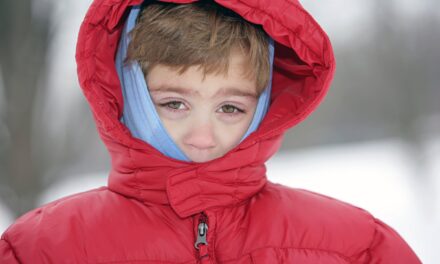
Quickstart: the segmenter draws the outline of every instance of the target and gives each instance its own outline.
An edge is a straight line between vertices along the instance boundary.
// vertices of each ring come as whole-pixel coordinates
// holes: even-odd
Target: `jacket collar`
[[[287,0],[273,0],[269,1],[243,0],[238,1],[218,0],[219,4],[231,9],[253,23],[262,24],[266,31],[276,42],[271,105],[265,118],[256,132],[250,135],[236,147],[222,157],[205,163],[197,163],[178,161],[165,156],[148,144],[131,136],[129,130],[119,121],[123,111],[123,101],[120,84],[114,63],[114,58],[127,10],[130,6],[140,4],[141,0],[95,0],[89,9],[79,32],[76,57],[78,66],[78,75],[82,89],[89,103],[96,122],[99,134],[111,154],[112,166],[108,182],[109,189],[147,204],[155,204],[170,205],[180,217],[186,217],[210,208],[234,205],[246,200],[260,191],[267,182],[264,163],[279,149],[284,131],[302,121],[315,109],[325,96],[333,76],[335,65],[330,43],[326,35],[313,19],[301,7],[298,2]],[[177,0],[172,2],[186,3],[194,1],[188,0]],[[293,14],[287,18],[278,15],[283,13]]]
[[[276,137],[270,140],[252,144],[243,149],[237,149],[216,160],[204,163],[187,163],[176,160],[171,160],[161,154],[152,153],[140,149],[128,148],[121,146],[111,152],[113,164],[108,183],[110,189],[127,196],[136,198],[146,204],[155,204],[170,205],[179,216],[184,217],[212,208],[231,205],[239,203],[259,192],[266,182],[266,169],[263,161],[275,153],[281,142],[281,137]]]

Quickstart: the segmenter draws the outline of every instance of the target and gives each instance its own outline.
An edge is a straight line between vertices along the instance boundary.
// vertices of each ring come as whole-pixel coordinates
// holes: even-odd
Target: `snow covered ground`
[[[5,205],[0,201],[0,233],[3,233],[6,228],[12,223],[14,219],[11,213]]]
[[[384,141],[331,146],[277,154],[267,163],[269,180],[293,187],[306,189],[334,197],[365,209],[384,221],[398,231],[412,247],[420,257],[424,263],[440,263],[440,254],[436,247],[440,242],[440,198],[437,194],[440,190],[440,138],[429,142],[424,149],[425,164],[423,170],[418,166],[406,145],[400,141],[392,139]],[[57,183],[40,198],[39,205],[64,196],[106,184],[106,173],[96,173],[71,178]],[[5,208],[0,205],[0,233],[12,222],[12,218]]]

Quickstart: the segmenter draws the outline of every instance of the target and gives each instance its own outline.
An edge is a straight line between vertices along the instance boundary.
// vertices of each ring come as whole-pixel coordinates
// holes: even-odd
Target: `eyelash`
[[[174,100],[172,101],[167,102],[163,103],[160,103],[159,106],[165,108],[170,111],[175,112],[179,112],[183,110],[176,109],[169,107],[169,104],[174,103],[178,103],[183,104],[183,102]],[[243,114],[247,112],[246,111],[234,105],[230,104],[225,104],[221,107],[227,106],[229,107],[233,107],[237,112],[229,113],[224,113],[231,116],[239,114]]]

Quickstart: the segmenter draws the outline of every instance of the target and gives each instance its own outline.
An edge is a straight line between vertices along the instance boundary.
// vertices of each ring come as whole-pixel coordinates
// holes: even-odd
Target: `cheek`
[[[241,139],[248,129],[250,124],[252,120],[252,116],[245,118],[239,122],[233,125],[228,125],[222,124],[219,129],[218,134],[222,141],[224,146],[227,148],[231,149],[237,145]]]
[[[174,119],[176,120],[165,118],[161,118],[162,123],[170,136],[176,143],[180,143],[179,142],[182,137],[182,133],[183,134],[186,128],[185,122],[179,121],[179,119]]]
[[[226,153],[228,151],[236,146],[248,129],[254,114],[245,116],[238,121],[231,119],[229,122],[219,117],[218,113],[214,113],[211,119],[212,124],[213,134],[220,150]],[[191,118],[171,118],[165,113],[159,112],[158,112],[161,119],[162,123],[170,136],[178,145],[182,146],[184,137],[190,135],[193,130],[198,124],[192,123]],[[174,113],[171,115],[175,117]]]

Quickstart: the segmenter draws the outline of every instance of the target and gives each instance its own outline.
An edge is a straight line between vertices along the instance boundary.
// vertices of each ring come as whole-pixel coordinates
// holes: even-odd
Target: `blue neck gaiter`
[[[141,139],[151,145],[165,155],[178,160],[187,161],[191,161],[175,143],[167,132],[160,119],[150,96],[146,81],[140,65],[137,61],[132,61],[124,64],[124,60],[126,56],[128,45],[130,41],[128,33],[135,27],[137,17],[141,9],[140,6],[134,6],[131,10],[122,33],[115,61],[116,67],[121,84],[124,103],[123,115],[121,120],[128,128],[134,137]],[[271,90],[273,61],[274,55],[274,44],[272,39],[270,39],[269,49],[270,63],[270,76],[268,85],[260,95],[252,121],[247,131],[242,138],[240,142],[245,139],[248,135],[256,130],[264,117],[269,107]]]

